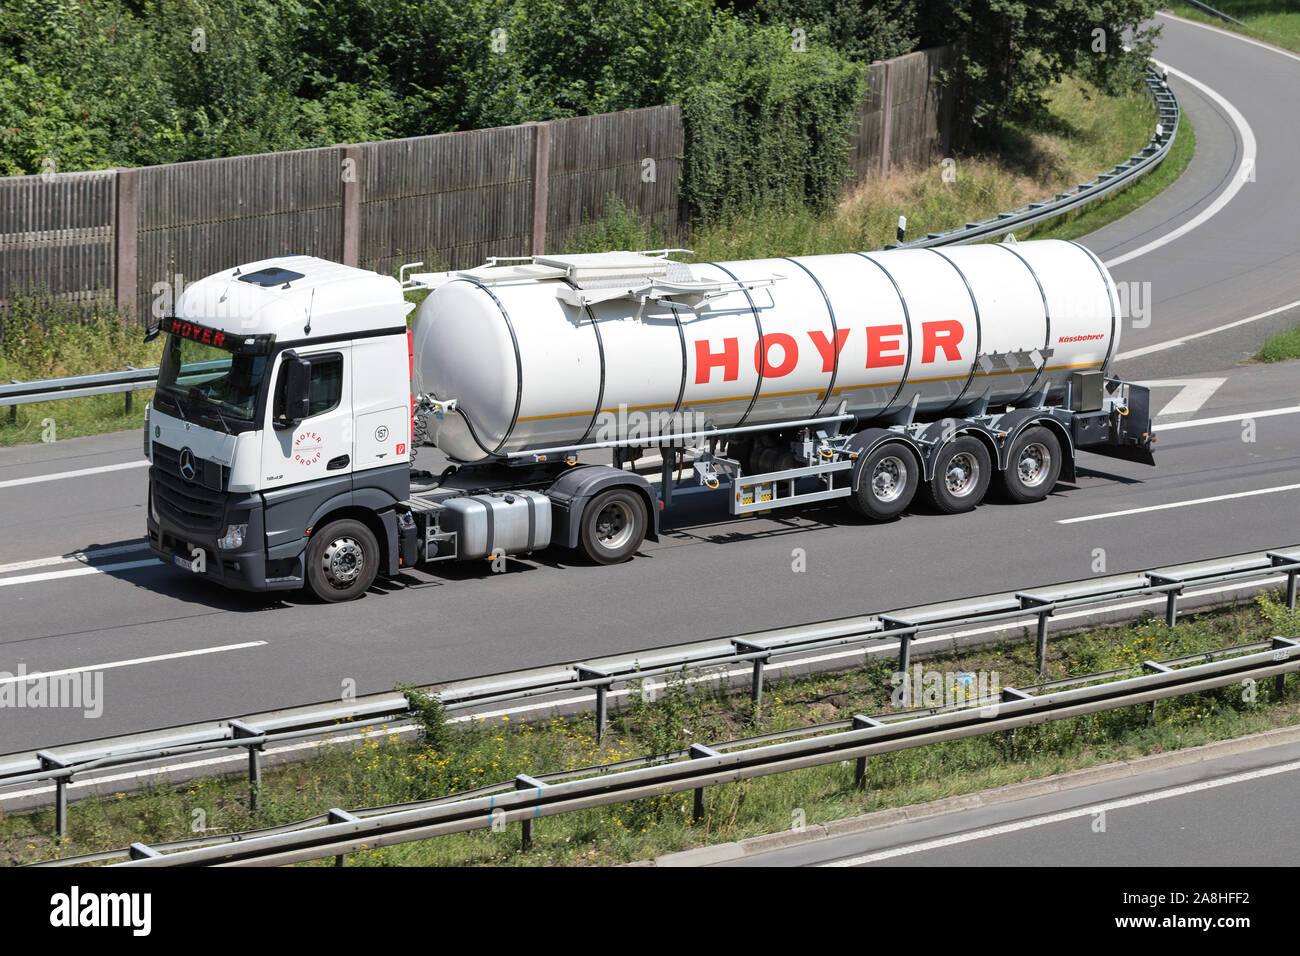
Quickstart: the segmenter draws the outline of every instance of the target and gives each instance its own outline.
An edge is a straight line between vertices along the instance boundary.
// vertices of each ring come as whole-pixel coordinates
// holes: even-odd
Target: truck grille
[[[155,442],[153,446],[153,467],[151,471],[154,485],[155,505],[159,512],[180,527],[197,531],[209,531],[218,529],[224,513],[225,493],[229,479],[229,469],[216,462],[195,458],[196,475],[194,481],[187,481],[179,475],[180,451]]]

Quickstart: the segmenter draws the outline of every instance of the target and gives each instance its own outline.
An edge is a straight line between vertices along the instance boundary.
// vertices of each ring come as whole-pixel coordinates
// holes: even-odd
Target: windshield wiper
[[[183,404],[180,398],[169,393],[168,387],[161,387],[156,389],[155,396],[160,394],[172,401],[183,421],[189,421],[184,411]]]

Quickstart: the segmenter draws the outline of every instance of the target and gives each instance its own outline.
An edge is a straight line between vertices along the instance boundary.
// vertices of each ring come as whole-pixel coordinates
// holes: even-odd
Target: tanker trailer
[[[870,520],[894,519],[920,494],[942,513],[969,511],[993,488],[1017,503],[1041,500],[1059,480],[1073,481],[1078,450],[1152,464],[1148,390],[1106,376],[1120,336],[1120,304],[1113,282],[1098,258],[1076,242],[1040,241],[712,263],[674,261],[671,250],[492,259],[476,269],[388,278],[308,257],[281,257],[206,278],[190,286],[162,327],[171,340],[217,344],[256,377],[244,420],[228,402],[215,412],[210,456],[192,456],[205,430],[202,378],[182,372],[174,389],[164,360],[151,441],[150,541],[159,555],[246,589],[308,587],[329,601],[357,597],[381,574],[424,562],[488,557],[499,570],[508,556],[561,544],[604,564],[625,561],[658,532],[660,512],[679,495],[724,493],[735,516],[839,498]],[[437,476],[411,469],[415,445],[434,446],[450,461]],[[206,537],[218,553],[251,538],[267,547],[204,562]],[[429,289],[407,332],[403,289]],[[660,456],[657,482],[635,467],[651,449]],[[259,494],[224,507],[210,499],[220,491]],[[264,439],[232,433],[263,428]]]

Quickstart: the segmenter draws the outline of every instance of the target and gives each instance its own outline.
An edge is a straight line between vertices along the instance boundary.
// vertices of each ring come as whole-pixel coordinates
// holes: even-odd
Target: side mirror
[[[283,413],[276,419],[275,426],[283,428],[292,428],[310,415],[310,397],[311,363],[292,353],[287,353],[284,360],[282,373],[285,381]]]

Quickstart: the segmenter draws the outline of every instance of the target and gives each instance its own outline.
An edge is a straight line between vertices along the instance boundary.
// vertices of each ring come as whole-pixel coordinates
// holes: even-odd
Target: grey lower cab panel
[[[439,524],[441,531],[457,533],[457,556],[463,559],[483,557],[497,553],[515,553],[531,551],[546,547],[551,542],[551,504],[546,495],[532,491],[517,491],[508,493],[456,497],[445,501]]]

